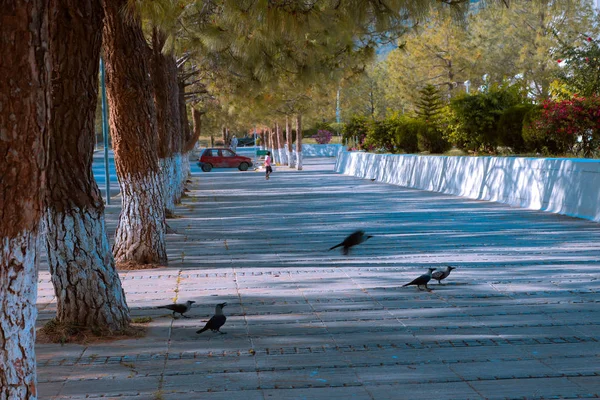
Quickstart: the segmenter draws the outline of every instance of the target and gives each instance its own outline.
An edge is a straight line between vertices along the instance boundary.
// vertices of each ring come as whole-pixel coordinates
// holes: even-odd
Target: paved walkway
[[[282,399],[414,399],[591,398],[600,396],[600,225],[592,222],[361,180],[333,173],[332,160],[306,159],[306,169],[300,172],[279,168],[268,182],[261,173],[226,170],[195,174],[191,192],[177,211],[181,218],[168,221],[178,234],[169,235],[169,268],[122,273],[122,279],[133,316],[152,316],[146,338],[89,345],[38,345],[40,398],[69,399],[92,398],[247,400]],[[449,265],[458,267],[441,287],[432,283],[433,292],[420,292],[414,287],[400,287],[429,268]],[[358,228],[376,236],[346,256],[327,249]],[[194,334],[214,311],[214,304],[227,301],[225,334]],[[39,288],[40,324],[53,316],[53,294],[47,271],[41,271]],[[189,319],[174,319],[156,306],[171,303],[173,299],[197,301]],[[108,228],[113,233],[119,208],[111,205],[108,214]]]

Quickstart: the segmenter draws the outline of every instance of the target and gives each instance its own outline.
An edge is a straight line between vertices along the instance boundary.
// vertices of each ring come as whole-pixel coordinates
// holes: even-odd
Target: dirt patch
[[[156,264],[146,264],[138,263],[131,261],[128,261],[124,262],[117,262],[116,265],[117,270],[121,270],[125,271],[132,270],[143,270],[150,269],[165,268],[167,267],[162,265]]]
[[[68,343],[85,344],[83,345],[130,339],[141,338],[145,336],[147,332],[147,327],[145,323],[133,323],[125,329],[117,332],[103,329],[92,329],[71,324],[62,323],[52,319],[37,331],[36,342],[44,344],[51,343],[63,344]]]

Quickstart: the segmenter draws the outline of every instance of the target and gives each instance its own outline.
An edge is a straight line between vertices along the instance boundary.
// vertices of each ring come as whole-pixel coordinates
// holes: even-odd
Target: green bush
[[[400,115],[396,114],[389,118],[390,129],[393,139],[392,138],[395,148],[395,152],[402,153],[416,153],[418,150],[418,134],[420,130],[422,130],[424,125],[421,121],[406,115]]]
[[[438,125],[430,124],[423,122],[423,126],[419,129],[417,137],[418,143],[419,151],[426,151],[430,153],[442,153],[449,149],[450,149],[450,144],[444,137],[442,131]]]
[[[523,136],[523,122],[525,117],[535,106],[531,104],[519,104],[504,110],[498,122],[497,129],[498,140],[499,144],[511,148],[513,152],[520,153],[527,150]]]
[[[471,150],[481,150],[493,152],[499,143],[497,135],[498,122],[505,110],[518,104],[524,104],[525,98],[516,87],[492,87],[487,91],[470,95],[461,95],[451,100],[450,106],[454,114],[455,136],[451,141]]]
[[[391,119],[387,119],[382,121],[369,121],[367,125],[367,134],[364,141],[364,147],[370,150],[390,152],[395,152],[395,146],[393,138]]]
[[[557,154],[559,146],[541,130],[537,129],[536,122],[541,118],[542,112],[542,106],[534,106],[524,115],[522,133],[525,149],[525,151],[539,153],[546,155]]]
[[[354,142],[361,147],[367,135],[369,129],[370,121],[366,117],[358,115],[353,115],[348,122],[344,125],[342,133],[343,138],[346,142],[350,141]]]

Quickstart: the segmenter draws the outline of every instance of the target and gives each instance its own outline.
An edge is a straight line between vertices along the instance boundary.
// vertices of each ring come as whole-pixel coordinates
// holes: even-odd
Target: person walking
[[[237,148],[238,140],[234,134],[232,138],[231,137],[230,146],[231,150],[235,152]]]
[[[266,173],[266,180],[269,180],[269,177],[270,175],[273,171],[271,164],[271,154],[272,153],[268,152],[265,158],[264,164]]]

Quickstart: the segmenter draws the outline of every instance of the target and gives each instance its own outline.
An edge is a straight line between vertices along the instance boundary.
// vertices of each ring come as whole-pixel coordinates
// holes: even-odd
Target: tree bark
[[[94,127],[98,88],[99,58],[102,38],[103,13],[101,0],[50,0],[50,44],[53,69],[51,123],[49,127],[50,141],[45,221],[47,230],[46,243],[51,277],[57,299],[57,320],[87,327],[100,328],[116,331],[124,329],[129,323],[129,311],[110,247],[104,220],[104,202],[92,173],[93,153],[95,142],[95,131]]]
[[[301,114],[297,114],[296,117],[296,133],[297,131],[296,138],[296,166],[297,170],[302,170],[302,133],[301,118]]]
[[[179,99],[179,88],[177,78],[177,69],[173,57],[162,53],[167,37],[160,29],[154,27],[152,31],[152,55],[151,59],[152,79],[154,87],[154,101],[157,115],[158,149],[159,163],[164,190],[165,208],[171,212],[175,211],[175,205],[180,201],[183,189],[180,176],[181,172],[181,153],[175,137],[181,134],[181,126],[178,103]]]
[[[48,15],[47,2],[40,0],[14,0],[0,4],[0,47],[3,53],[0,57],[0,146],[0,250],[0,399],[37,399],[36,360],[34,351],[37,289],[38,248],[40,235],[40,224],[43,214],[43,198],[46,187],[45,171],[47,163],[49,117],[50,113],[49,80],[50,66],[48,49]]]
[[[107,90],[110,109],[111,134],[113,138],[116,168],[119,179],[122,201],[122,208],[113,248],[116,262],[130,262],[144,264],[165,264],[167,260],[165,245],[165,237],[166,229],[162,183],[160,179],[157,149],[157,124],[146,49],[147,45],[141,28],[140,21],[136,19],[126,21],[122,10],[128,0],[104,0],[105,22],[103,36],[107,70]]]
[[[279,164],[283,165],[287,164],[287,160],[286,153],[284,147],[284,143],[282,127],[278,124],[276,126],[277,147],[277,151],[279,159]]]
[[[292,131],[291,122],[289,116],[286,115],[286,141],[287,145],[286,147],[287,155],[287,159],[289,168],[293,168],[295,167],[293,150],[292,147]]]
[[[190,174],[189,159],[189,154],[194,148],[197,142],[198,138],[194,136],[194,135],[190,128],[189,119],[188,121],[187,104],[185,98],[185,82],[180,80],[179,83],[179,103],[181,119],[182,131],[183,133],[180,139],[181,143],[182,163],[183,167],[180,176],[184,184]]]
[[[172,189],[170,193],[174,204],[179,204],[184,191],[184,187],[189,171],[189,162],[186,170],[183,164],[185,160],[182,153],[182,136],[184,133],[179,105],[180,93],[177,64],[174,56],[171,54],[166,56],[167,74],[168,77],[167,82],[168,121],[168,127],[171,132],[171,168],[170,172],[171,176],[170,180]],[[187,125],[187,113],[185,122]]]

